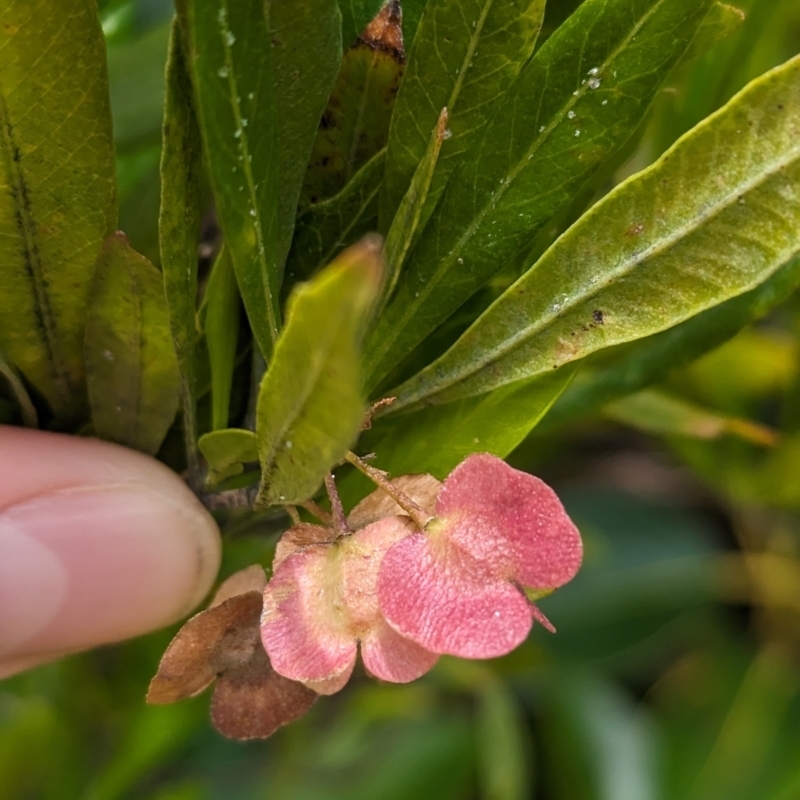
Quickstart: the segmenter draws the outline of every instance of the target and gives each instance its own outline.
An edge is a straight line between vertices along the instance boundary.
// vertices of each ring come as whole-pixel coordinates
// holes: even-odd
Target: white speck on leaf
[[[574,119],[576,115],[576,113],[574,110],[570,110],[567,115],[569,119]]]

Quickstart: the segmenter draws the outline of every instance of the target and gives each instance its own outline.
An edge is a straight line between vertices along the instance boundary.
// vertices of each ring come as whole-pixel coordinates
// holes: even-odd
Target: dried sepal
[[[238,668],[220,675],[215,687],[211,703],[211,718],[215,728],[226,737],[241,740],[269,737],[280,727],[301,717],[310,710],[317,697],[315,693],[301,684],[287,679],[275,673],[263,648],[259,642],[250,659]]]
[[[273,561],[273,573],[285,559],[285,558],[295,552],[320,544],[330,544],[335,540],[336,536],[332,528],[309,523],[301,522],[284,532],[277,544]]]
[[[186,622],[169,645],[149,686],[147,702],[153,704],[167,704],[193,696],[204,690],[220,673],[244,663],[252,654],[254,643],[246,631],[255,618],[256,626],[261,610],[261,595],[254,591],[228,599],[195,615]]]
[[[264,568],[258,564],[254,564],[231,575],[219,586],[210,603],[209,608],[215,606],[232,597],[250,592],[262,593],[267,582]]]
[[[305,714],[317,697],[312,691],[277,674],[272,668],[260,640],[259,624],[262,608],[262,594],[266,581],[263,568],[255,565],[233,575],[221,585],[210,606],[187,621],[167,648],[148,690],[147,703],[166,704],[196,695],[217,679],[211,706],[212,722],[223,735],[239,739],[268,737],[279,727]]]

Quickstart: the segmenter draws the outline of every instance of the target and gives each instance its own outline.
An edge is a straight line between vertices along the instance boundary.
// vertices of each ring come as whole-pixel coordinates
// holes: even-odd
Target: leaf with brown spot
[[[354,45],[345,52],[337,78],[321,120],[301,194],[300,207],[305,209],[333,196],[343,189],[357,171],[382,149],[387,141],[390,121],[405,62],[401,27],[402,13],[397,2],[389,2],[363,31]]]

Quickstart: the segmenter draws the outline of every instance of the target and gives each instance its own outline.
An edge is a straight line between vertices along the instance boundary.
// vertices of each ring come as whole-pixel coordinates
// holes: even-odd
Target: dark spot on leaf
[[[604,318],[602,310],[594,310],[592,315],[594,320],[598,324],[604,324]]]
[[[630,237],[638,235],[642,233],[645,227],[644,223],[635,223],[628,228],[625,232],[625,235]]]
[[[405,62],[405,54],[402,30],[402,10],[399,0],[390,0],[381,10],[374,20],[370,22],[361,34],[355,46],[362,44],[367,46],[374,50],[380,50],[388,53],[401,64]]]

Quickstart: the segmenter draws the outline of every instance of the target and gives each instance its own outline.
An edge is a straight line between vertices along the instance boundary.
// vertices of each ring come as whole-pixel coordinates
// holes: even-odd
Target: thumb
[[[220,545],[216,523],[177,475],[155,460],[119,446],[95,440],[0,426],[0,677],[66,653],[132,637],[166,625],[188,613],[207,593],[219,567]]]

